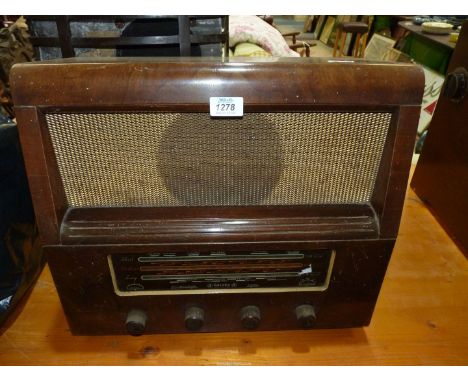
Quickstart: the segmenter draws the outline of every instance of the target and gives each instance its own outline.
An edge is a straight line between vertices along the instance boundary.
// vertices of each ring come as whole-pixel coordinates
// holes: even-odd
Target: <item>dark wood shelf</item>
[[[203,16],[152,16],[148,15],[144,16],[113,16],[109,15],[103,16],[90,16],[86,15],[66,16],[27,16],[26,18],[29,24],[32,35],[30,39],[32,44],[36,49],[36,56],[39,47],[56,47],[61,49],[62,58],[75,57],[75,48],[114,48],[118,46],[123,46],[128,47],[133,46],[137,47],[163,45],[172,45],[176,44],[180,46],[181,56],[190,56],[191,51],[190,44],[213,44],[218,43],[223,44],[224,55],[228,56],[228,42],[229,38],[228,27],[228,16],[213,15]],[[179,26],[179,31],[178,35],[164,36],[120,37],[74,37],[71,31],[70,22],[103,21],[129,21],[141,19],[157,19],[159,18],[173,18],[178,20]],[[218,34],[195,33],[191,34],[190,29],[191,22],[197,20],[207,20],[210,19],[221,19],[221,27],[222,31]],[[52,21],[56,23],[58,33],[58,37],[42,36],[35,35],[35,29],[33,23],[39,21]]]

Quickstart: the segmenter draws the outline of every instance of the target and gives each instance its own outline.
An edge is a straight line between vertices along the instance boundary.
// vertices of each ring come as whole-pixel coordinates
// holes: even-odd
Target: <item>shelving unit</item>
[[[37,57],[41,57],[40,48],[60,48],[62,58],[75,57],[77,48],[85,48],[106,49],[120,47],[147,47],[164,45],[179,44],[180,56],[190,56],[190,48],[192,44],[214,44],[219,43],[223,45],[222,51],[224,55],[228,55],[228,46],[229,36],[228,27],[229,23],[228,16],[219,16],[215,15],[205,16],[117,16],[107,15],[105,16],[26,16],[31,34],[31,42],[35,48]],[[125,24],[134,20],[147,19],[157,19],[160,18],[172,18],[178,20],[178,34],[166,36],[154,35],[135,37],[78,37],[72,33],[71,23],[110,22]],[[220,19],[220,33],[194,33],[193,24],[200,20],[207,20],[210,19]],[[39,22],[54,22],[57,32],[55,36],[43,35],[37,26]]]

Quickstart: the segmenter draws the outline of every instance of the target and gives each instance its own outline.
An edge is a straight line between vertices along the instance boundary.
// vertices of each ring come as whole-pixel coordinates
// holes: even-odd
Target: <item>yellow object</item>
[[[455,44],[458,40],[459,33],[450,33],[449,40],[449,42],[454,42]]]
[[[255,44],[246,42],[236,44],[234,52],[234,56],[242,56],[253,57],[253,56],[268,57],[272,55],[259,46]]]

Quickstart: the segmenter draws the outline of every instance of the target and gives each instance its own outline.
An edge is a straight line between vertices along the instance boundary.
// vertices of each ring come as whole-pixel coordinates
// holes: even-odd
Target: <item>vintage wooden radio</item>
[[[50,268],[73,334],[123,334],[231,331],[368,326],[397,235],[407,182],[424,84],[423,72],[415,65],[358,62],[344,60],[268,59],[239,61],[171,58],[91,61],[71,59],[14,66],[11,79],[22,146],[39,227]]]

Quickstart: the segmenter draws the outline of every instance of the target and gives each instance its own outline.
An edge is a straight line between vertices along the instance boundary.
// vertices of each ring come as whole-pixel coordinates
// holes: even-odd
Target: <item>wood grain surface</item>
[[[427,137],[424,142],[424,147],[411,183],[412,188],[420,198],[426,202],[441,224],[458,244],[464,253],[468,256],[468,222],[466,218],[468,211],[468,200],[466,196],[468,189],[468,138],[468,131],[466,127],[468,119],[468,97],[460,95],[465,94],[461,87],[457,88],[460,94],[450,97],[447,89],[454,88],[446,85],[452,83],[449,78],[456,78],[455,73],[462,78],[467,78],[468,62],[468,21],[466,21],[449,64],[447,78],[431,122]]]
[[[411,189],[406,197],[400,233],[371,324],[365,328],[334,330],[165,335],[149,335],[136,338],[127,336],[75,337],[70,334],[49,270],[45,268],[21,313],[0,338],[0,365],[239,365],[422,365],[468,365],[468,262]]]

